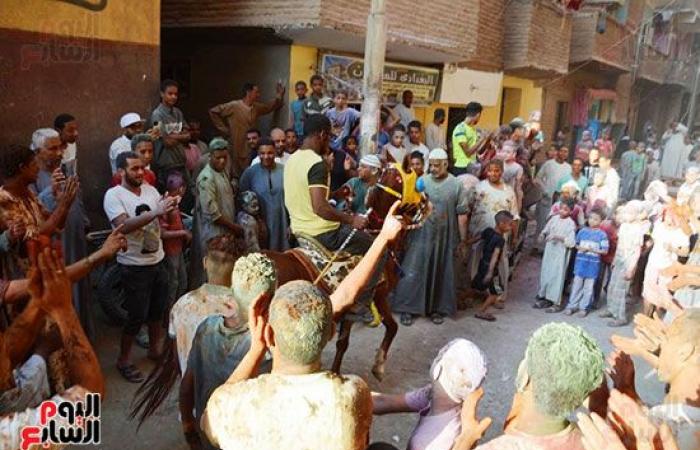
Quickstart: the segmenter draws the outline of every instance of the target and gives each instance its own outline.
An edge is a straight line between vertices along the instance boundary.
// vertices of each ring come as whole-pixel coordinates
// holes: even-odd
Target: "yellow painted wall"
[[[298,45],[290,45],[290,64],[288,90],[289,100],[290,102],[297,99],[296,95],[294,91],[294,86],[297,81],[305,81],[308,86],[310,77],[317,72],[318,58],[318,48]]]
[[[1,0],[0,5],[0,28],[35,32],[80,38],[91,38],[114,41],[156,45],[160,44],[160,0],[110,0],[103,11],[93,11],[64,2],[53,0]],[[85,0],[94,4],[99,4],[101,0]]]
[[[535,86],[535,83],[531,80],[508,76],[504,76],[498,102],[496,105],[484,108],[479,126],[486,129],[494,129],[500,125],[499,122],[500,113],[503,100],[502,95],[502,88],[513,88],[521,90],[521,95],[519,100],[520,106],[517,111],[517,116],[527,120],[532,111],[542,109],[542,89]],[[504,117],[503,121],[507,123],[515,117]],[[505,108],[508,115],[508,110],[513,108]]]

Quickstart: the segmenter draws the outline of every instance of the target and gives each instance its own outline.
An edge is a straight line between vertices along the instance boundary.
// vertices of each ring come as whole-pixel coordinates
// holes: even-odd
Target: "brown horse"
[[[389,256],[384,267],[384,281],[375,287],[373,299],[385,329],[384,337],[376,353],[372,373],[378,380],[382,380],[385,373],[385,364],[389,349],[398,329],[398,325],[393,317],[388,298],[390,293],[399,281],[399,268],[396,254],[401,238],[389,250]],[[372,234],[378,233],[389,210],[396,201],[401,199],[403,190],[403,179],[399,171],[391,165],[381,172],[378,183],[369,189],[365,204],[370,210],[368,232]],[[314,282],[318,274],[315,270],[311,270],[300,264],[298,258],[289,251],[283,253],[264,251],[263,253],[271,259],[276,267],[279,286],[294,280],[305,280]],[[332,367],[333,372],[339,373],[344,355],[349,346],[349,340],[353,322],[344,317],[339,320],[338,338],[336,344],[336,353]],[[420,205],[412,204],[404,204],[398,210],[408,228],[416,226],[414,219],[419,213]],[[405,165],[404,170],[409,171]]]
[[[139,419],[139,427],[149,417],[154,414],[169,394],[180,375],[177,369],[177,351],[173,341],[168,341],[164,347],[164,352],[159,362],[136,392],[130,417]],[[375,287],[373,299],[385,327],[385,335],[376,354],[372,372],[375,377],[381,381],[385,372],[385,363],[390,346],[398,330],[398,326],[393,317],[388,299],[389,294],[398,282],[400,270],[395,252],[403,239],[398,239],[389,250],[389,256],[384,268],[384,281]],[[368,232],[378,233],[388,212],[395,201],[401,199],[404,186],[400,172],[392,165],[383,170],[376,185],[370,188],[366,200],[366,206],[370,208]],[[263,253],[271,259],[276,267],[279,286],[294,280],[315,281],[318,274],[299,262],[296,256],[289,251],[283,252],[264,251]],[[428,201],[418,204],[403,204],[398,210],[408,229],[418,227],[431,211]],[[352,322],[342,317],[339,326],[339,334],[336,346],[336,354],[332,368],[333,372],[339,373],[344,354],[348,348]],[[403,167],[407,172],[407,160]]]

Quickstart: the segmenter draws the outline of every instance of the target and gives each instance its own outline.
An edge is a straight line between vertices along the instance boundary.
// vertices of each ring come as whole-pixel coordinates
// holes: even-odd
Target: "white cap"
[[[381,169],[382,167],[381,161],[379,159],[376,155],[367,155],[362,157],[359,163],[367,166],[376,168]]]
[[[448,156],[445,150],[441,148],[437,148],[432,150],[429,154],[428,159],[431,160],[448,160]]]
[[[139,122],[143,122],[143,120],[138,113],[128,113],[124,115],[123,115],[120,120],[120,124],[121,128],[126,128],[134,124]]]

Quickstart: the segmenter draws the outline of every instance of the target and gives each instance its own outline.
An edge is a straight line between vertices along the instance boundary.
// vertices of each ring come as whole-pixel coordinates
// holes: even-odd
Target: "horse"
[[[139,418],[139,428],[147,418],[154,414],[168,395],[180,375],[177,369],[177,351],[173,341],[166,344],[161,359],[135,393],[130,418]],[[388,298],[390,293],[395,287],[399,279],[400,266],[396,254],[402,240],[403,234],[389,249],[389,256],[384,267],[384,280],[375,287],[373,301],[381,317],[386,332],[376,353],[372,373],[380,382],[384,378],[385,366],[389,349],[398,331],[398,325],[393,317]],[[402,173],[410,173],[407,157],[402,165],[389,165],[381,171],[377,183],[369,188],[365,202],[369,210],[367,231],[374,234],[378,233],[391,206],[398,200],[403,200],[407,191]],[[319,274],[308,264],[302,264],[292,249],[284,252],[262,251],[273,263],[277,272],[278,285],[282,285],[290,281],[299,280],[315,281]],[[425,197],[421,196],[421,203],[403,203],[396,212],[401,216],[407,230],[418,228],[431,212],[430,204]],[[344,316],[339,321],[339,330],[336,345],[336,353],[332,366],[332,372],[340,373],[343,357],[349,346],[352,322]]]

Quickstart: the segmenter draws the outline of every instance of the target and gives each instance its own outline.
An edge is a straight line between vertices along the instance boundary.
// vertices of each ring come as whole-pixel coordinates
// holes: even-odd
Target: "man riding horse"
[[[331,251],[335,251],[343,247],[344,251],[355,255],[366,253],[372,242],[372,238],[362,230],[368,225],[367,217],[359,214],[350,214],[333,208],[328,201],[330,190],[329,184],[330,180],[328,166],[324,159],[328,151],[331,135],[331,124],[329,119],[323,115],[314,115],[307,118],[304,124],[304,132],[305,138],[301,149],[292,154],[284,168],[285,205],[290,215],[292,232],[296,234],[302,233],[313,238]]]

